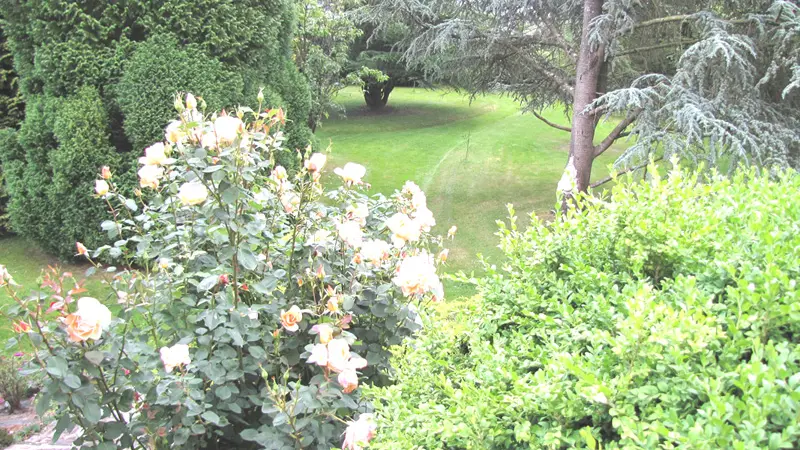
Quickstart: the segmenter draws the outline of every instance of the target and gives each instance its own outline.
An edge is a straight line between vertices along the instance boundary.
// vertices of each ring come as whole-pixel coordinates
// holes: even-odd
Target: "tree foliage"
[[[343,108],[334,101],[337,92],[345,86],[345,73],[349,58],[350,45],[362,33],[347,13],[347,3],[338,1],[298,0],[296,4],[298,21],[293,45],[295,62],[299,70],[308,80],[312,94],[312,104],[308,120],[308,124],[312,131],[327,117],[330,111],[344,112]]]
[[[18,86],[29,105],[18,137],[22,152],[11,143],[0,150],[11,198],[10,215],[17,231],[66,256],[73,254],[69,242],[79,239],[91,241],[99,215],[67,233],[64,228],[51,226],[58,217],[72,216],[71,206],[58,200],[58,196],[44,194],[63,184],[72,184],[77,195],[88,201],[89,190],[79,189],[100,166],[75,171],[54,166],[69,161],[58,156],[74,152],[68,146],[105,152],[109,147],[93,148],[98,137],[79,132],[76,137],[60,135],[70,128],[58,117],[74,95],[86,99],[86,87],[93,88],[101,106],[91,110],[97,132],[107,134],[111,151],[119,155],[123,169],[122,185],[131,192],[135,184],[134,165],[143,145],[160,138],[164,121],[171,111],[170,96],[191,89],[214,109],[252,101],[263,86],[268,107],[287,106],[287,147],[304,148],[314,139],[306,124],[311,103],[307,83],[291,61],[291,44],[295,12],[292,0],[279,0],[274,2],[219,0],[149,2],[144,0],[67,2],[59,0],[2,0],[3,28],[19,79]],[[296,158],[289,154],[285,165],[296,164]],[[57,174],[82,177],[59,180]]]
[[[362,36],[355,42],[351,49],[352,61],[350,65],[351,72],[363,89],[365,101],[368,107],[375,110],[383,108],[387,103],[392,90],[397,86],[411,86],[423,81],[424,77],[420,70],[408,66],[402,59],[402,52],[397,45],[407,38],[411,30],[399,22],[378,29],[370,22],[361,22],[363,32]]]
[[[619,138],[630,135],[633,143],[619,164],[665,154],[732,168],[741,163],[770,167],[797,167],[800,126],[800,66],[800,20],[796,1],[701,1],[637,2],[629,0],[542,1],[486,0],[465,3],[446,0],[374,0],[361,12],[378,26],[378,32],[400,22],[411,29],[400,43],[410,66],[423,68],[431,79],[451,83],[475,93],[500,92],[517,98],[525,110],[536,114],[550,105],[565,106],[572,125],[553,125],[572,134],[569,162],[560,190],[587,190],[593,160]],[[595,138],[595,126],[603,118],[620,122],[608,136]]]

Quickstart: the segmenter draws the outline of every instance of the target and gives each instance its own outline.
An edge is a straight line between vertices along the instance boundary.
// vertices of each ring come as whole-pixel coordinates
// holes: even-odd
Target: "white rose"
[[[352,247],[357,247],[361,245],[363,237],[363,232],[359,223],[354,221],[349,221],[337,225],[337,230],[340,238],[348,245]]]
[[[163,143],[159,142],[145,149],[145,156],[139,159],[139,163],[146,165],[165,165],[173,163],[175,160],[166,156],[166,147]]]
[[[335,174],[340,176],[346,184],[361,184],[364,176],[366,172],[366,168],[364,166],[354,163],[349,163],[345,164],[344,168],[335,168],[334,171]]]
[[[208,190],[204,185],[198,182],[184,183],[179,189],[178,196],[184,205],[197,205],[202,203],[208,198]]]
[[[103,196],[107,194],[109,190],[109,186],[107,182],[104,180],[96,180],[95,183],[95,190],[98,195]]]
[[[312,172],[316,172],[321,171],[325,164],[327,160],[327,156],[321,153],[314,153],[305,163],[305,167],[308,171]]]
[[[191,363],[191,359],[189,353],[189,349],[188,345],[182,344],[177,344],[171,347],[162,347],[160,350],[161,359],[164,364],[166,372],[170,373],[176,367],[183,365],[187,365]]]
[[[141,187],[150,187],[154,189],[157,189],[159,185],[159,180],[163,175],[164,171],[161,167],[154,165],[144,165],[138,172]]]
[[[219,116],[214,123],[214,132],[220,143],[232,143],[238,136],[241,131],[243,131],[244,125],[240,119],[234,116]]]

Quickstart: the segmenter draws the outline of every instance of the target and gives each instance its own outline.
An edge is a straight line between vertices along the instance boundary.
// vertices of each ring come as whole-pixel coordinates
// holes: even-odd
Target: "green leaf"
[[[220,418],[215,412],[211,411],[206,411],[200,415],[205,420],[215,425],[220,425]]]
[[[64,413],[58,420],[55,427],[54,432],[52,439],[52,442],[56,442],[64,431],[68,428],[71,428],[73,425],[71,421],[70,416]]]
[[[88,422],[92,423],[96,423],[100,421],[101,417],[101,410],[100,406],[96,403],[89,401],[84,405],[82,410],[85,418]]]
[[[246,269],[251,271],[255,269],[258,264],[258,260],[254,253],[247,249],[242,249],[240,248],[237,253],[238,257],[238,262]]]
[[[216,396],[222,400],[226,400],[230,398],[232,394],[230,389],[227,385],[223,385],[218,387],[215,391]]]
[[[44,393],[37,396],[35,408],[36,414],[41,417],[48,411],[50,406],[51,400],[51,395],[48,391]]]
[[[77,389],[81,387],[81,381],[79,377],[74,374],[70,373],[68,373],[63,379],[64,383],[69,387],[73,389]]]
[[[243,440],[248,441],[258,441],[260,438],[260,433],[255,429],[244,429],[240,434],[240,436]]]
[[[68,366],[67,361],[63,358],[59,356],[52,356],[46,360],[46,371],[50,374],[56,377],[63,378],[66,374],[68,370]]]
[[[125,205],[129,210],[134,211],[134,212],[138,210],[138,207],[134,199],[126,199],[125,201]]]
[[[217,285],[219,281],[219,275],[212,275],[204,278],[197,286],[198,291],[203,292],[208,291]]]
[[[85,353],[85,358],[95,366],[99,366],[102,362],[105,356],[104,352],[98,351],[90,351]]]

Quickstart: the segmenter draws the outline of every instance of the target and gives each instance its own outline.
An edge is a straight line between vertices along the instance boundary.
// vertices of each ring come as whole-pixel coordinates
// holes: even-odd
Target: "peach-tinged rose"
[[[5,266],[4,265],[0,265],[0,286],[12,285],[12,286],[16,285],[12,277]]]
[[[169,142],[173,144],[177,144],[183,140],[186,134],[181,130],[182,122],[176,120],[169,123],[165,130],[165,139]]]
[[[344,393],[350,393],[355,390],[358,386],[358,376],[355,370],[347,369],[339,374],[337,378],[338,383],[342,386]]]
[[[312,331],[314,331],[318,336],[321,344],[326,344],[331,341],[333,334],[334,329],[330,325],[326,324],[317,324],[312,327]]]
[[[179,189],[178,196],[183,205],[197,205],[202,203],[208,198],[208,190],[202,183],[196,182],[190,182],[182,185]]]
[[[401,213],[396,213],[386,221],[386,226],[393,232],[392,240],[396,248],[402,247],[407,242],[419,241],[421,232],[419,223],[413,220],[405,214]]]
[[[318,246],[323,245],[331,240],[331,232],[326,230],[317,230],[311,237],[307,244],[312,245]]]
[[[366,169],[364,166],[354,163],[348,163],[342,168],[335,168],[334,171],[335,174],[340,176],[347,185],[356,184],[362,184],[362,179],[366,173]]]
[[[446,262],[449,254],[449,249],[443,249],[438,255],[438,257],[439,261],[443,263]]]
[[[244,129],[244,123],[238,117],[232,116],[219,116],[214,123],[214,132],[220,143],[232,143]]]
[[[317,172],[321,171],[325,164],[327,160],[327,155],[320,153],[313,153],[309,159],[305,161],[304,167],[310,172]]]
[[[348,245],[352,247],[357,247],[361,245],[363,237],[363,232],[359,223],[352,221],[337,224],[337,230],[340,238]]]
[[[358,222],[362,226],[364,226],[366,222],[366,218],[369,216],[369,212],[368,208],[366,204],[361,203],[359,204],[347,206],[346,213],[348,219]]]
[[[294,332],[299,329],[298,323],[302,321],[302,312],[298,306],[294,305],[287,311],[281,311],[280,316],[281,321],[282,325],[286,330]]]
[[[351,421],[346,429],[343,443],[342,450],[363,450],[368,443],[376,434],[377,427],[372,414],[362,413],[357,421]]]
[[[442,285],[435,271],[435,267],[431,256],[424,252],[419,255],[408,257],[401,262],[396,277],[392,280],[396,285],[400,287],[405,296],[423,295],[427,293],[431,292],[441,300],[443,296]]]
[[[339,295],[335,295],[333,296],[327,300],[326,305],[326,309],[331,313],[336,313],[340,311],[341,296]]]
[[[99,196],[103,196],[107,194],[109,190],[109,184],[104,180],[95,180],[95,191]]]
[[[300,204],[300,197],[296,194],[292,192],[288,192],[283,195],[280,198],[281,203],[286,213],[292,214],[296,211]]]
[[[112,174],[109,167],[104,165],[101,169],[101,176],[104,180],[108,180],[112,178]]]
[[[191,363],[188,344],[176,344],[171,347],[162,347],[160,350],[161,359],[165,367],[166,373],[171,373],[175,367],[185,366]]]
[[[389,258],[391,247],[389,243],[381,240],[369,240],[363,242],[360,248],[360,253],[363,258],[376,266],[382,265],[380,264]]]
[[[410,198],[412,208],[416,210],[416,209],[425,208],[427,207],[427,201],[426,196],[422,190],[412,181],[407,181],[404,185],[402,190],[402,194],[406,197]]]
[[[284,167],[280,166],[276,166],[273,170],[271,174],[271,178],[276,181],[283,181],[287,179],[287,172]]]
[[[434,217],[431,211],[425,206],[421,206],[420,208],[415,211],[413,215],[413,219],[422,232],[429,232],[432,227],[436,225]]]
[[[213,149],[217,149],[218,147],[216,136],[212,133],[204,133],[200,139],[202,148]]]
[[[149,187],[154,189],[158,188],[160,182],[160,178],[163,176],[164,172],[163,168],[155,165],[146,165],[139,169],[138,173],[140,180],[140,186],[144,188],[145,187]]]
[[[186,108],[189,109],[196,109],[197,107],[197,101],[194,95],[190,93],[186,93]]]
[[[76,242],[76,246],[77,254],[80,255],[84,256],[88,254],[88,250],[87,249],[82,243],[78,242]]]
[[[100,338],[102,331],[110,325],[112,316],[110,310],[96,299],[89,297],[83,297],[78,300],[77,305],[77,310],[63,319],[69,339],[74,342],[81,342],[91,339],[96,340]]]
[[[457,226],[454,225],[450,227],[447,234],[449,238],[453,238],[455,235],[457,231]]]
[[[27,322],[23,321],[19,321],[15,322],[13,326],[13,331],[16,333],[26,333],[31,331],[31,327]]]
[[[165,165],[173,163],[175,160],[166,156],[167,147],[163,143],[159,142],[145,149],[145,156],[139,159],[139,163],[146,165]]]

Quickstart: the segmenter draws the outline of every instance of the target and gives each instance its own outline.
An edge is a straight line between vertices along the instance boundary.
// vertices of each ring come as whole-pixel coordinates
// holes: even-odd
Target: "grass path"
[[[547,217],[556,204],[555,188],[566,162],[570,134],[549,127],[532,116],[520,114],[517,104],[509,99],[496,96],[478,97],[470,103],[469,98],[455,93],[441,93],[424,89],[398,88],[393,91],[386,111],[372,113],[365,109],[358,89],[346,89],[338,97],[348,110],[347,118],[330,118],[318,132],[319,140],[332,143],[331,163],[337,166],[353,160],[368,168],[367,180],[376,192],[391,193],[407,180],[414,180],[426,191],[431,209],[435,214],[438,232],[443,233],[452,224],[458,225],[459,233],[451,248],[450,269],[470,271],[479,268],[476,254],[482,254],[491,261],[498,258],[496,222],[507,217],[507,203],[513,203],[521,219],[531,212]],[[594,180],[608,175],[607,167],[619,153],[612,148],[595,163]],[[551,110],[544,114],[551,122],[568,123],[561,111]],[[469,289],[450,285],[448,290],[450,297],[470,294]],[[612,127],[601,124],[601,132]]]

